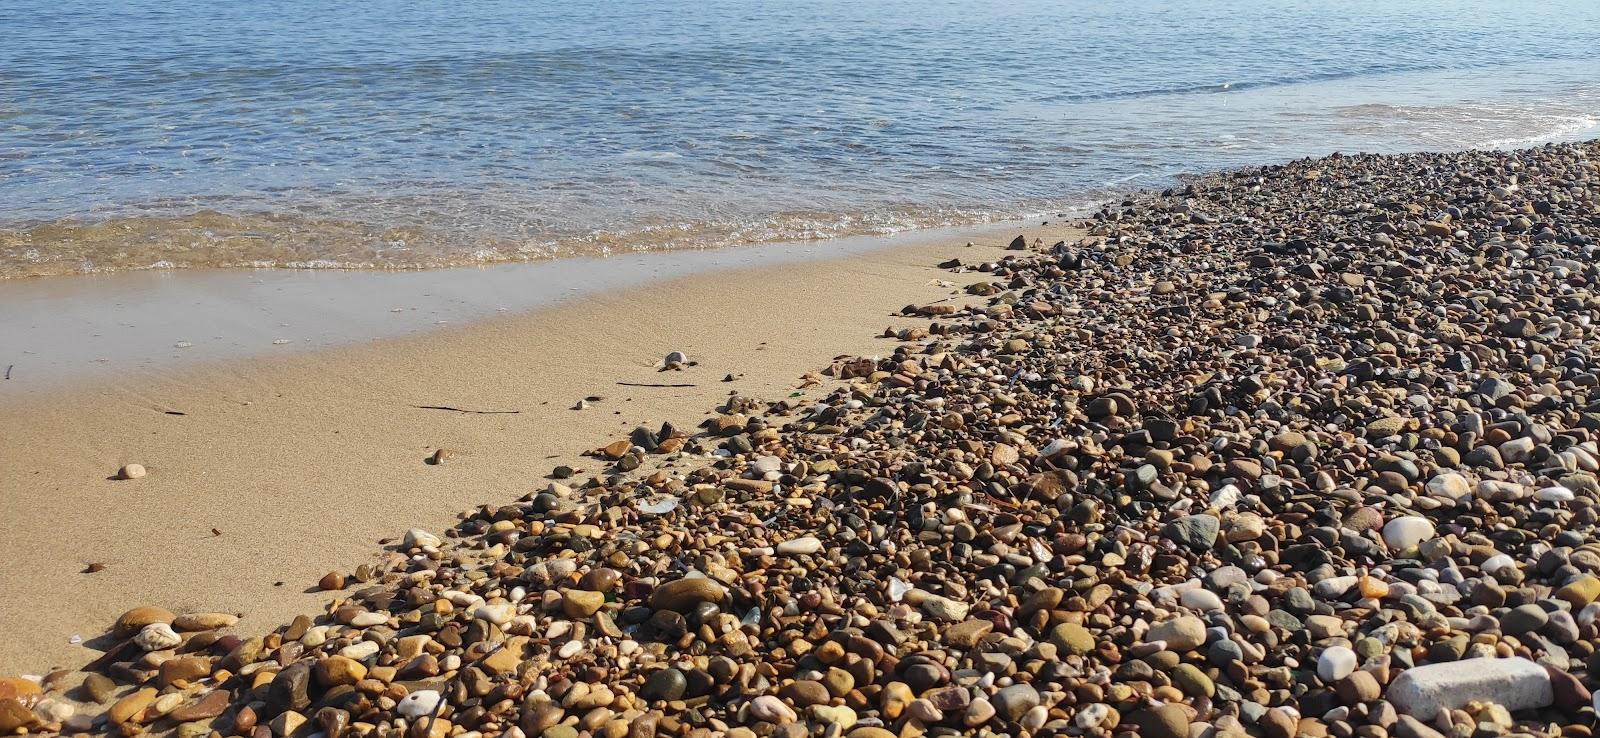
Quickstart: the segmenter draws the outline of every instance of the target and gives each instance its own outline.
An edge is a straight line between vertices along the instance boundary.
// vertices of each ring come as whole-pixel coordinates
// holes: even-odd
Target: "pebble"
[[[1048,639],[1060,651],[1064,653],[1079,656],[1087,655],[1094,650],[1096,643],[1094,636],[1083,626],[1073,623],[1061,623],[1053,628]]]
[[[1152,626],[1145,640],[1163,642],[1168,650],[1183,652],[1195,649],[1205,642],[1207,636],[1205,623],[1195,616],[1180,616]]]
[[[147,651],[159,651],[174,648],[182,642],[182,637],[167,623],[153,623],[144,627],[133,638],[134,642]]]
[[[432,690],[417,690],[406,695],[396,703],[395,709],[398,714],[409,719],[415,719],[425,716],[435,714],[443,698],[440,692]]]
[[[1018,720],[1026,713],[1034,707],[1040,704],[1041,698],[1037,690],[1029,684],[1017,684],[998,690],[994,695],[991,700],[997,713],[1006,720],[1014,721]]]
[[[814,536],[804,536],[780,543],[776,548],[777,554],[789,556],[814,554],[822,550],[822,542]]]
[[[1180,705],[1169,703],[1142,710],[1138,722],[1140,729],[1140,738],[1188,738],[1191,719]]]
[[[706,577],[690,577],[676,580],[657,587],[650,596],[651,608],[683,612],[701,603],[722,603],[727,597],[726,589],[718,583]]]
[[[1077,218],[1081,234],[951,266],[952,286],[904,310],[875,356],[842,355],[789,396],[726,395],[701,427],[629,423],[632,433],[595,439],[584,468],[553,467],[550,484],[468,511],[447,531],[408,530],[397,545],[331,580],[326,608],[273,631],[138,607],[117,620],[102,676],[125,687],[85,681],[91,699],[63,722],[91,728],[102,713],[117,733],[172,732],[197,738],[219,706],[217,733],[264,738],[290,731],[327,738],[642,738],[713,735],[741,738],[949,738],[955,734],[1165,738],[1431,738],[1522,732],[1588,738],[1600,639],[1600,373],[1592,368],[1600,334],[1599,142],[1451,154],[1339,155],[1196,177],[1166,192],[1135,193]],[[40,721],[62,716],[55,686],[5,697]],[[160,625],[156,651],[115,645]]]
[[[1324,649],[1318,658],[1317,667],[1317,674],[1322,681],[1327,684],[1333,684],[1350,675],[1358,665],[1358,658],[1352,650],[1343,646],[1331,646]]]
[[[751,717],[757,721],[781,725],[796,721],[798,717],[795,712],[776,697],[771,695],[761,695],[750,701],[748,709]]]
[[[1554,696],[1550,678],[1544,667],[1523,658],[1488,658],[1472,660],[1469,669],[1458,663],[1446,663],[1418,666],[1401,672],[1387,691],[1387,698],[1399,709],[1421,720],[1432,720],[1441,709],[1459,709],[1476,700],[1492,701],[1514,711],[1548,706],[1554,702]]]
[[[574,589],[569,589],[564,593],[562,604],[563,610],[568,617],[580,619],[590,617],[600,610],[605,605],[605,596],[603,592]]]
[[[415,528],[407,530],[403,537],[403,548],[408,549],[413,549],[425,547],[431,547],[436,548],[442,544],[441,539],[426,530]]]
[[[136,463],[130,463],[120,467],[117,478],[123,480],[133,480],[140,479],[148,475],[148,471],[143,465]]]
[[[1215,592],[1203,589],[1189,589],[1182,592],[1179,599],[1182,606],[1203,611],[1219,611],[1225,609],[1222,600]]]
[[[1384,525],[1382,535],[1384,541],[1391,551],[1402,552],[1413,550],[1421,543],[1435,537],[1435,527],[1428,519],[1416,516],[1403,516],[1391,520]]]

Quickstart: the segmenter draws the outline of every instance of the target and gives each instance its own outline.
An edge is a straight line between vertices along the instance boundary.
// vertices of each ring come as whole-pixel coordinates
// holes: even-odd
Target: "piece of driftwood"
[[[437,410],[450,411],[468,414],[520,414],[521,410],[477,410],[465,409],[451,406],[435,405],[412,405],[415,409]]]

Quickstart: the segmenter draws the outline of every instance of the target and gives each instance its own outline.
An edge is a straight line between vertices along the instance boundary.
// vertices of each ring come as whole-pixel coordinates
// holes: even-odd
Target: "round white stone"
[[[1225,608],[1221,599],[1216,593],[1205,589],[1194,588],[1185,590],[1180,594],[1179,601],[1185,607],[1203,611],[1219,611]]]
[[[1391,551],[1400,552],[1415,548],[1419,543],[1435,537],[1435,529],[1432,523],[1424,518],[1416,516],[1404,516],[1389,521],[1382,530],[1382,538]]]
[[[811,536],[802,537],[780,543],[776,548],[777,553],[781,555],[791,555],[814,554],[821,550],[823,545],[819,539]]]
[[[1540,489],[1535,494],[1536,499],[1545,502],[1570,502],[1574,500],[1575,496],[1572,490],[1563,486],[1552,486]]]
[[[395,711],[408,718],[414,719],[434,714],[442,699],[440,692],[431,690],[421,690],[411,693],[399,701]]]
[[[1357,655],[1349,648],[1342,646],[1332,646],[1323,650],[1318,659],[1317,666],[1318,677],[1326,684],[1333,684],[1349,676],[1355,669],[1357,665]]]
[[[1502,569],[1511,568],[1515,568],[1515,562],[1513,558],[1505,554],[1497,554],[1488,558],[1481,564],[1480,569],[1487,574],[1491,574]]]

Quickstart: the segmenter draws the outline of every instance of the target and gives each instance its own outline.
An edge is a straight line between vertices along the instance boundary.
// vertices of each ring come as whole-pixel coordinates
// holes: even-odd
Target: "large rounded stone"
[[[705,602],[721,604],[727,600],[727,590],[719,583],[706,577],[688,577],[660,585],[652,592],[649,601],[651,607],[659,610],[663,609],[684,613],[691,611],[696,605]]]

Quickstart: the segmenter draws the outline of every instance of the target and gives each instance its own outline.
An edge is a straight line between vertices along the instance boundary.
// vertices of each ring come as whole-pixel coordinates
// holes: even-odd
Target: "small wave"
[[[211,210],[171,216],[122,216],[99,221],[74,219],[0,227],[0,279],[122,271],[209,268],[339,270],[410,270],[667,250],[716,248],[861,235],[884,235],[922,228],[973,225],[1022,217],[1027,212],[1062,211],[1061,203],[1034,203],[1007,208],[902,206],[859,212],[789,211],[754,220],[665,220],[619,228],[533,236],[483,235],[444,228],[384,227],[360,221],[301,217],[292,213],[226,214]]]
[[[1479,143],[1476,148],[1495,149],[1504,149],[1551,141],[1572,140],[1593,133],[1600,128],[1600,117],[1584,116],[1575,116],[1563,120],[1532,135],[1493,139]]]
[[[1333,110],[1334,115],[1364,133],[1404,132],[1405,136],[1450,147],[1496,149],[1578,138],[1600,127],[1600,112],[1575,110],[1560,102],[1537,104],[1490,104],[1420,105],[1364,104],[1344,106]]]

